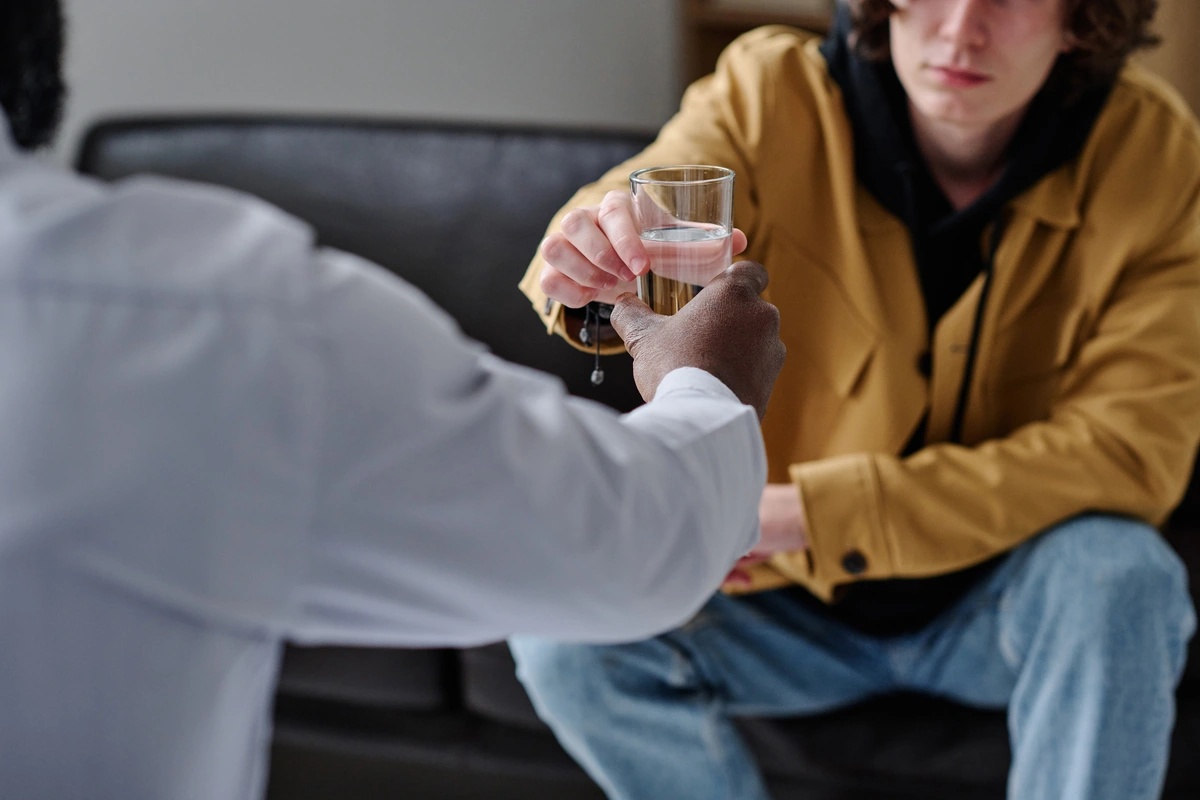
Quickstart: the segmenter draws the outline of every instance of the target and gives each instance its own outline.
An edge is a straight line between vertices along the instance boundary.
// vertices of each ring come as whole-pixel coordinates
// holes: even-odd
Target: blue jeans
[[[888,638],[865,636],[776,591],[736,598],[717,594],[686,626],[643,642],[599,647],[526,638],[510,642],[521,678],[538,711],[564,746],[614,800],[665,798],[764,800],[768,795],[758,770],[730,721],[730,716],[812,715],[893,690],[925,691],[981,708],[1007,708],[1012,753],[1007,794],[1019,800],[1151,800],[1161,793],[1174,718],[1174,694],[1195,622],[1184,566],[1155,530],[1143,524],[1109,516],[1087,516],[1050,529],[1009,554],[992,573],[943,614],[915,634]]]

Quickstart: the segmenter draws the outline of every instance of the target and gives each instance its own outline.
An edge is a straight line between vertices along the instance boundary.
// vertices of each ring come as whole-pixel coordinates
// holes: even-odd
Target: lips
[[[976,71],[944,66],[929,66],[929,70],[940,84],[950,88],[972,88],[988,83],[991,79],[988,75]]]

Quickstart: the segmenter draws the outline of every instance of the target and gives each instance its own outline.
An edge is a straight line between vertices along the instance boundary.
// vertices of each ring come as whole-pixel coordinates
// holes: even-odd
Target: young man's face
[[[973,128],[984,128],[1022,113],[1044,83],[1059,55],[1069,49],[1065,25],[1065,0],[891,0],[896,9],[890,20],[890,45],[894,66],[915,113],[928,120]]]

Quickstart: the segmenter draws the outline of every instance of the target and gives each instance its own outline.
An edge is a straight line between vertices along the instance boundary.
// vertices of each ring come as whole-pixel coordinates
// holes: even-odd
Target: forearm
[[[1150,469],[1131,456],[1126,442],[1099,433],[1082,419],[1028,428],[1019,435],[971,449],[949,445],[935,446],[907,459],[862,455],[797,467],[792,471],[808,504],[813,546],[812,559],[801,565],[821,588],[861,579],[929,576],[958,570],[1007,551],[1062,520],[1090,511],[1104,511],[1160,523],[1180,497],[1191,465],[1191,449],[1182,443],[1161,447],[1164,462]],[[863,555],[861,564],[847,558],[852,552]]]
[[[521,633],[599,640],[636,638],[681,622],[715,589],[732,563],[751,544],[766,465],[756,413],[710,374],[681,369],[663,379],[654,402],[624,419],[601,405],[568,396],[559,380],[499,360],[462,338],[449,320],[418,293],[349,256],[338,256],[321,275],[313,316],[321,332],[316,348],[330,390],[326,406],[306,572],[289,631],[297,640],[371,644],[469,644]]]

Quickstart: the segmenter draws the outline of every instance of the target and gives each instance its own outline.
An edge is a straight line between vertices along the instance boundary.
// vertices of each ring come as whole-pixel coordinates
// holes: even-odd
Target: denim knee
[[[534,638],[518,638],[509,641],[517,666],[517,674],[540,716],[553,726],[557,722],[584,722],[625,702],[657,701],[667,694],[696,685],[697,674],[690,656],[668,634],[638,642],[604,645],[566,643]]]
[[[540,716],[557,718],[562,715],[576,712],[597,682],[597,672],[602,669],[599,646],[523,637],[510,640],[509,645],[517,667],[516,673]]]
[[[1143,522],[1110,515],[1089,515],[1070,520],[1043,533],[1013,555],[1022,563],[1005,600],[1008,605],[1026,604],[1023,623],[1015,623],[1027,632],[1030,627],[1057,620],[1058,635],[1081,642],[1092,642],[1098,646],[1118,635],[1128,647],[1135,644],[1140,629],[1161,625],[1169,640],[1172,659],[1181,665],[1187,643],[1197,624],[1187,585],[1186,568],[1158,531]]]

